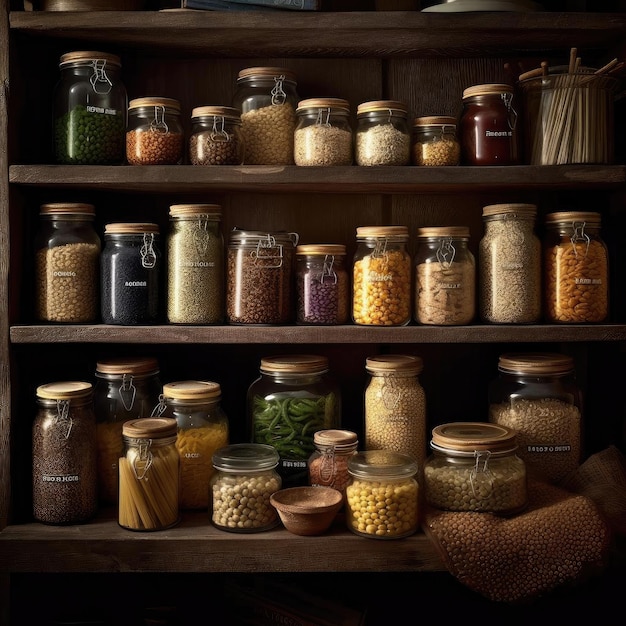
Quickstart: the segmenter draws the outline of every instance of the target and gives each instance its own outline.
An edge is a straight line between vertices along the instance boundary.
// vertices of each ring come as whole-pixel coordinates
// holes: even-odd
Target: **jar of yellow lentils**
[[[357,453],[348,460],[348,470],[352,480],[346,489],[346,521],[348,529],[360,536],[378,539],[398,539],[412,535],[417,531],[419,523],[419,488],[415,476],[418,470],[417,463],[409,456],[388,450],[372,450]]]
[[[408,228],[404,226],[357,227],[357,249],[354,256],[353,267],[353,298],[352,315],[354,324],[380,326],[406,326],[411,320],[411,283],[412,263],[407,248],[409,237]]]
[[[414,119],[413,133],[412,160],[414,165],[423,166],[455,166],[460,164],[460,144],[457,137],[456,118],[448,116],[425,116]]]

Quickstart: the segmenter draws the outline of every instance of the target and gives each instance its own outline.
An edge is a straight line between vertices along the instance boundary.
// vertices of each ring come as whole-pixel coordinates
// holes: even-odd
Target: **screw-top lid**
[[[146,417],[144,418],[139,418],[125,422],[122,428],[122,433],[124,436],[136,439],[158,439],[172,436],[177,434],[177,421],[173,418],[160,418]]]
[[[449,116],[440,115],[438,116],[428,116],[416,117],[414,120],[414,127],[437,126],[452,126],[456,127],[456,118]]]
[[[164,97],[150,96],[152,97],[143,97],[131,100],[128,107],[130,110],[143,107],[155,107],[159,106],[164,107],[171,113],[180,113],[181,106],[179,101],[175,99]]]
[[[358,442],[357,434],[349,430],[333,429],[328,429],[326,430],[320,430],[314,433],[314,445],[322,447],[332,447],[338,452],[343,452],[356,449]]]
[[[391,112],[393,115],[406,117],[408,109],[407,105],[402,102],[394,100],[377,100],[375,101],[370,101],[359,104],[357,108],[357,116],[373,112]]]
[[[516,448],[516,432],[510,428],[497,424],[478,422],[453,422],[436,426],[432,431],[431,447],[436,450],[445,451],[450,451],[461,454],[471,456],[476,452],[488,451],[492,453],[503,452],[510,452]]]
[[[205,117],[218,117],[227,119],[230,121],[241,122],[241,113],[239,109],[233,107],[217,105],[209,105],[192,108],[192,121]]]
[[[221,448],[215,451],[212,457],[213,464],[216,469],[234,472],[244,472],[252,470],[266,470],[275,468],[278,464],[280,459],[279,454],[274,447],[266,444],[248,443],[242,443],[238,444],[232,444]]]
[[[45,384],[37,387],[36,393],[37,397],[44,399],[61,400],[68,400],[87,397],[91,394],[93,388],[91,383],[82,381],[64,381]]]
[[[108,53],[96,51],[75,51],[73,52],[65,53],[60,58],[59,67],[63,67],[69,64],[82,61],[104,60],[108,64],[119,66],[121,66],[121,61],[119,56]]]
[[[571,211],[558,212],[550,213],[545,216],[545,222],[547,226],[560,225],[576,222],[583,222],[588,225],[599,227],[601,223],[601,214],[597,212]]]
[[[489,217],[497,215],[509,215],[514,214],[520,217],[533,218],[536,216],[537,208],[535,204],[519,203],[504,203],[489,205],[483,207],[483,217]]]
[[[458,227],[454,226],[443,226],[441,227],[428,227],[418,228],[418,238],[443,238],[464,239],[468,239],[470,235],[470,231],[469,227],[461,226]]]
[[[574,368],[574,360],[572,356],[556,353],[506,353],[499,357],[498,367],[499,371],[507,373],[531,375],[535,375],[539,376],[544,375],[570,373]]]
[[[416,461],[410,456],[390,450],[382,449],[384,450],[370,450],[360,452],[350,457],[348,461],[348,472],[355,477],[362,478],[382,477],[391,478],[413,477],[417,472],[418,468]]]
[[[346,113],[350,113],[350,105],[348,101],[344,99],[328,97],[329,98],[312,98],[303,100],[298,103],[296,111],[298,113],[308,109],[321,108],[329,108],[336,112]]]
[[[339,256],[347,254],[345,245],[339,244],[305,244],[303,245],[298,245],[296,249],[296,254],[301,255],[332,255]]]
[[[260,371],[264,373],[323,373],[327,371],[329,366],[327,357],[315,355],[283,355],[279,356],[261,358]]]
[[[159,228],[158,224],[150,223],[113,223],[105,225],[105,235],[110,234],[147,234],[152,233],[159,234]]]
[[[408,355],[377,355],[366,358],[366,370],[371,373],[375,373],[380,374],[389,373],[419,374],[423,369],[423,361],[421,357]]]
[[[366,226],[364,227],[357,227],[356,232],[357,238],[361,239],[376,238],[395,238],[404,240],[408,240],[409,236],[408,226]]]
[[[139,358],[117,358],[98,361],[96,365],[96,374],[122,375],[126,374],[135,375],[145,375],[159,373],[159,366],[156,358],[148,357],[141,357]]]
[[[86,203],[48,203],[40,206],[40,215],[43,216],[68,215],[79,215],[91,218],[95,216],[95,209],[94,205]]]
[[[514,89],[511,85],[499,83],[493,83],[489,84],[482,84],[469,87],[464,90],[462,98],[465,99],[476,96],[485,95],[489,95],[507,93],[513,93]]]
[[[254,77],[273,78],[277,78],[283,75],[285,80],[292,82],[296,82],[296,76],[295,72],[289,69],[280,67],[252,67],[239,70],[237,82]]]
[[[216,221],[220,220],[222,213],[222,209],[220,205],[214,204],[178,204],[174,205],[171,205],[169,210],[170,216],[179,218],[190,217],[196,218],[200,216],[206,217],[207,219]]]
[[[219,398],[221,394],[221,387],[219,383],[211,381],[206,381],[188,380],[168,383],[163,386],[163,396],[167,398],[185,400],[202,400]]]

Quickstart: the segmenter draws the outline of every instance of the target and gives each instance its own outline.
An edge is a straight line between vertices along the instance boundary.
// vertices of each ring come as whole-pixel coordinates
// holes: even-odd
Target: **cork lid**
[[[155,97],[143,97],[131,100],[128,105],[129,110],[145,107],[163,107],[172,113],[180,113],[181,106],[178,100],[170,98],[153,96]]]
[[[241,121],[241,113],[239,109],[233,107],[217,105],[206,105],[193,108],[191,116],[192,120],[199,119],[205,117],[215,117],[224,118],[230,121],[239,122]]]
[[[544,375],[570,373],[574,368],[574,360],[571,356],[558,353],[506,353],[499,356],[498,367],[499,371],[507,373],[539,376]]]
[[[139,358],[117,358],[98,361],[96,365],[96,374],[118,375],[120,376],[125,374],[141,376],[142,375],[154,374],[159,372],[159,365],[156,358],[148,357],[141,357]]]
[[[438,115],[433,116],[428,116],[416,117],[414,120],[414,127],[435,126],[452,126],[456,127],[457,119],[451,116]]]
[[[297,106],[296,112],[301,112],[308,109],[322,108],[323,109],[331,109],[336,112],[349,113],[350,111],[350,105],[347,100],[339,98],[327,97],[321,98],[312,98],[300,101]]]
[[[366,370],[371,373],[390,373],[419,374],[423,369],[423,360],[418,356],[391,354],[393,355],[377,355],[366,358]]]
[[[331,255],[340,256],[346,254],[346,246],[341,244],[302,244],[297,246],[296,251],[296,255]]]
[[[222,209],[221,205],[215,204],[177,204],[175,205],[171,205],[169,211],[171,217],[178,217],[178,218],[203,216],[210,220],[220,220],[222,213]]]
[[[496,424],[480,422],[452,422],[433,427],[432,434],[431,447],[436,450],[463,453],[471,456],[476,452],[508,452],[516,449],[516,432],[509,428]]]
[[[173,418],[158,418],[146,417],[144,418],[139,418],[125,422],[122,428],[122,433],[124,436],[136,439],[156,439],[169,437],[177,434],[177,421]]]
[[[568,224],[569,223],[583,223],[598,227],[601,223],[601,214],[597,212],[571,211],[562,211],[548,214],[545,217],[545,222],[547,226]]]
[[[443,226],[439,227],[426,227],[418,228],[418,238],[442,238],[465,239],[469,239],[470,233],[469,227],[461,226]]]
[[[40,215],[43,216],[68,215],[79,215],[87,217],[95,217],[95,209],[94,205],[86,203],[48,203],[40,206]]]
[[[370,238],[397,238],[405,240],[408,240],[409,236],[408,226],[366,226],[364,227],[357,227],[356,232],[357,238],[365,239]]]
[[[394,115],[407,116],[408,108],[406,104],[400,101],[392,100],[375,100],[362,103],[357,106],[357,116],[373,112],[390,112]]]
[[[356,448],[358,444],[358,438],[356,433],[348,430],[334,429],[328,429],[315,432],[314,437],[314,444],[321,447],[332,447],[338,452],[351,450]]]
[[[121,61],[119,56],[113,54],[97,51],[73,51],[75,52],[64,53],[60,58],[59,68],[77,62],[88,62],[96,60],[102,60],[109,64],[117,66],[121,66]]]
[[[476,85],[466,88],[463,92],[462,98],[465,99],[482,95],[490,95],[506,93],[514,93],[514,87],[508,84],[498,83],[491,83],[489,84],[484,84]]]
[[[60,381],[41,385],[37,388],[36,393],[37,397],[44,399],[61,400],[67,400],[87,397],[91,394],[93,388],[91,383],[82,381]]]
[[[159,228],[158,224],[152,223],[113,223],[105,225],[105,234],[140,234],[159,233]]]
[[[189,380],[168,383],[163,386],[163,396],[167,398],[183,400],[203,400],[219,398],[221,394],[221,387],[219,383],[211,381]]]
[[[323,373],[327,371],[329,366],[328,360],[325,356],[311,355],[280,355],[282,356],[265,357],[261,359],[260,370],[264,373]]]
[[[270,66],[266,67],[252,67],[243,69],[239,71],[237,81],[248,79],[255,77],[270,78],[272,79],[282,77],[286,80],[292,82],[296,82],[296,76],[295,72],[289,69],[281,67],[275,67]]]

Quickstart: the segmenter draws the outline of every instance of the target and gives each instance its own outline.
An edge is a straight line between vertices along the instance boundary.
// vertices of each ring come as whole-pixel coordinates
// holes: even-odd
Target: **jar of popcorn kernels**
[[[456,132],[456,118],[448,116],[425,116],[414,119],[413,133],[412,160],[414,165],[423,166],[454,166],[460,163],[460,146]]]
[[[242,130],[242,124],[239,110],[230,107],[218,106],[203,106],[192,109],[192,129],[189,142],[189,160],[192,165],[239,165],[244,162],[245,146]]]

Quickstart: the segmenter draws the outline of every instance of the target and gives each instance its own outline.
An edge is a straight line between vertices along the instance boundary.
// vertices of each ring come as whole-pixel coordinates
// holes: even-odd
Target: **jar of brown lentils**
[[[239,165],[244,162],[245,146],[242,130],[242,124],[239,110],[230,107],[218,106],[203,106],[192,109],[192,129],[189,142],[189,160],[192,165]]]
[[[460,159],[460,144],[457,138],[456,127],[456,118],[448,116],[427,116],[415,118],[413,129],[412,161],[415,166],[452,166],[459,165]]]

